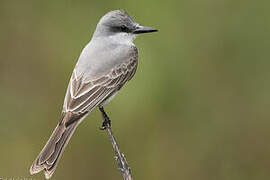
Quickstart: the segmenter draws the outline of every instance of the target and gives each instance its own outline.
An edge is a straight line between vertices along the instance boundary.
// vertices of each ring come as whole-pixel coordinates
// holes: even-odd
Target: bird
[[[128,13],[123,10],[114,10],[105,14],[99,21],[89,43],[83,49],[80,55],[73,71],[67,88],[62,111],[59,121],[51,136],[35,160],[30,168],[30,173],[32,175],[44,170],[45,178],[47,179],[51,178],[56,169],[57,165],[66,146],[75,130],[82,121],[93,109],[98,108],[102,112],[103,117],[107,117],[104,106],[110,102],[124,85],[127,82],[133,77],[136,71],[138,63],[138,50],[133,42],[138,34],[154,32],[158,30],[151,27],[143,26],[135,22]],[[110,120],[105,118],[102,125],[102,129],[105,129],[108,123],[110,126]]]

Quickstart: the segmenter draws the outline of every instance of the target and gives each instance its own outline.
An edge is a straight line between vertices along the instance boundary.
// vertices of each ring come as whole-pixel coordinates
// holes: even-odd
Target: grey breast
[[[115,67],[128,61],[132,58],[132,53],[134,50],[134,45],[121,44],[109,42],[109,40],[107,40],[100,43],[95,41],[91,41],[84,49],[81,54],[75,68],[75,70],[78,76],[83,76],[84,79],[88,81],[96,79],[112,70]]]

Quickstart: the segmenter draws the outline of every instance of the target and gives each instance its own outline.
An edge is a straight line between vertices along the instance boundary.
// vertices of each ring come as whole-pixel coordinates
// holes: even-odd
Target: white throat
[[[120,32],[121,33],[116,33],[112,35],[106,37],[109,38],[111,42],[114,42],[118,44],[122,44],[133,45],[133,41],[135,40],[136,36],[135,34]]]

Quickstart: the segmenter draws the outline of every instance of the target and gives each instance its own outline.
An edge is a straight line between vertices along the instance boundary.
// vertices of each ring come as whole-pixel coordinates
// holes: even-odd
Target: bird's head
[[[115,10],[109,12],[102,17],[99,22],[96,29],[94,36],[108,36],[113,35],[119,33],[127,33],[133,35],[135,35],[143,33],[155,32],[158,30],[157,29],[150,27],[142,26],[135,22],[125,11],[121,10]]]

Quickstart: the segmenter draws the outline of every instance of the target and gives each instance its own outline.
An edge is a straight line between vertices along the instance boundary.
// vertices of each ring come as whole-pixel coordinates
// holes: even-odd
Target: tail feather
[[[36,159],[33,163],[30,169],[30,174],[35,174],[43,170],[44,168],[45,172],[45,175],[46,179],[50,179],[52,175],[55,170],[61,156],[73,133],[78,125],[78,122],[74,122],[74,123],[70,125],[67,127],[63,124],[58,124],[48,141]]]

